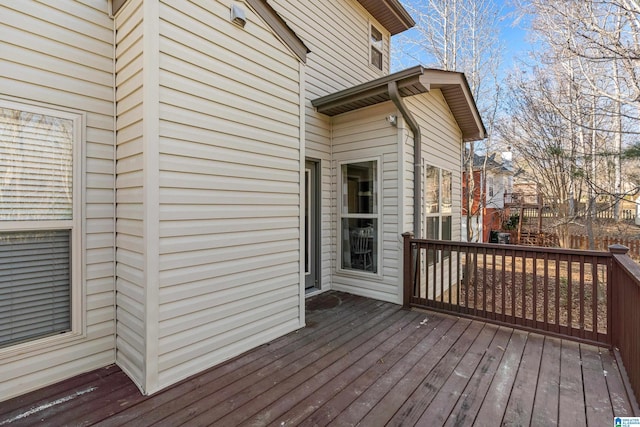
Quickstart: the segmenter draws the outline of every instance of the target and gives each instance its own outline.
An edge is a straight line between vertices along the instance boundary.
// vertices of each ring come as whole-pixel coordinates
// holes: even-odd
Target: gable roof
[[[267,0],[246,0],[247,3],[261,18],[276,34],[280,39],[302,62],[306,62],[306,54],[310,52],[308,48],[304,43],[273,8],[268,4]],[[116,14],[128,0],[112,0],[112,14]]]
[[[377,104],[391,100],[388,87],[389,82],[395,82],[401,97],[412,96],[428,92],[432,89],[440,89],[462,133],[463,141],[474,141],[486,138],[486,131],[466,79],[463,73],[431,69],[426,69],[421,66],[416,66],[411,68],[392,74],[325,96],[312,100],[312,105],[321,113],[331,116]]]
[[[359,3],[382,25],[393,35],[400,33],[411,28],[415,25],[415,22],[398,0],[358,0]]]

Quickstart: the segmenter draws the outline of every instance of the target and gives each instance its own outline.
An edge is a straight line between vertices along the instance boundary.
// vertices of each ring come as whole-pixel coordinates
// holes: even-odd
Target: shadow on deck
[[[327,292],[307,300],[307,327],[253,350],[149,397],[143,396],[119,368],[112,366],[88,373],[5,402],[0,403],[0,425],[125,425],[129,426],[164,425],[270,425],[279,426],[302,425],[403,425],[479,425],[613,425],[613,416],[634,416],[615,358],[606,349],[436,313],[404,310],[396,305],[336,292]]]

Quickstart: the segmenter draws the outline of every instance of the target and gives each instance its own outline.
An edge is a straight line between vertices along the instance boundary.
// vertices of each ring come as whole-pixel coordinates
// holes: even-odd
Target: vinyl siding
[[[307,56],[305,86],[305,144],[307,157],[320,161],[320,177],[321,265],[320,281],[323,289],[329,289],[331,284],[335,255],[332,215],[336,202],[332,197],[331,134],[331,122],[329,117],[316,112],[309,102],[313,99],[389,74],[389,57],[390,35],[366,11],[356,0],[333,0],[329,2],[321,2],[302,0],[269,0],[272,6],[303,41],[311,51]],[[383,72],[369,65],[369,27],[371,21],[383,33],[385,62]]]
[[[404,99],[422,130],[422,154],[423,162],[452,172],[452,240],[460,240],[461,229],[462,173],[462,134],[440,91],[432,90],[432,92]],[[413,205],[412,195],[413,187],[411,187],[409,197],[405,198],[405,203]],[[412,150],[408,139],[405,152]],[[412,225],[413,217],[405,217],[405,221],[409,220]],[[405,206],[407,212],[412,212],[409,206]],[[409,169],[405,165],[405,170]]]
[[[245,6],[247,23],[244,29],[229,22],[230,1],[196,0],[192,2],[165,1],[160,4],[159,111],[159,291],[158,386],[163,387],[300,327],[300,169],[300,67],[297,59],[249,7]]]
[[[145,295],[146,277],[145,264],[146,246],[144,228],[144,199],[145,183],[143,141],[144,134],[143,127],[143,62],[144,58],[143,49],[144,38],[149,36],[143,33],[144,12],[141,0],[132,0],[125,5],[116,18],[116,86],[117,118],[116,123],[117,135],[116,148],[117,166],[116,173],[117,217],[116,236],[117,250],[116,254],[117,266],[116,274],[117,304],[117,364],[142,388],[145,374]]]
[[[402,274],[399,269],[402,244],[400,238],[399,182],[398,129],[387,122],[385,118],[390,114],[398,114],[391,101],[379,105],[340,115],[333,118],[333,146],[334,160],[333,165],[334,183],[332,191],[334,200],[338,200],[339,164],[343,161],[357,161],[363,159],[377,158],[379,162],[382,193],[381,213],[378,217],[382,251],[381,264],[379,265],[380,275],[339,271],[339,252],[334,260],[336,268],[333,280],[333,288],[339,290],[400,304],[402,295],[400,286]],[[332,217],[333,236],[340,236],[338,210],[335,206]],[[337,237],[333,242],[338,246]]]
[[[83,178],[86,188],[83,197],[83,280],[85,335],[67,343],[34,348],[15,356],[6,351],[0,361],[0,401],[64,379],[114,362],[114,344],[115,324],[113,275],[114,267],[114,220],[113,73],[113,36],[112,21],[107,14],[107,3],[103,0],[90,0],[43,3],[25,0],[18,2],[7,0],[0,3],[0,96],[27,103],[41,103],[52,108],[72,109],[86,114],[85,129]]]

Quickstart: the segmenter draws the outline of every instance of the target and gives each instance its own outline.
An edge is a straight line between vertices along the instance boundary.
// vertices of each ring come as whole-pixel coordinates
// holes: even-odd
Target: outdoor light
[[[237,25],[241,27],[244,27],[246,23],[246,15],[244,9],[238,5],[232,3],[231,8],[231,13],[230,17],[232,22]]]
[[[391,125],[393,126],[397,126],[397,116],[395,115],[390,115],[386,117],[386,121]]]

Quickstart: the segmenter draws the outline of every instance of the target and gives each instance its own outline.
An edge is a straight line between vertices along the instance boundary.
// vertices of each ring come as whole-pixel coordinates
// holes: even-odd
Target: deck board
[[[494,375],[497,370],[502,358],[512,332],[511,328],[500,328],[491,343],[485,350],[484,354],[480,363],[477,367],[467,386],[464,390],[455,408],[444,425],[452,425],[456,426],[467,425],[472,425],[481,407]]]
[[[407,372],[401,380],[390,389],[380,401],[376,402],[370,411],[360,420],[353,420],[367,426],[385,425],[401,406],[414,392],[423,393],[433,393],[437,391],[437,385],[445,370],[468,348],[483,325],[479,323],[464,321],[458,321],[432,348],[429,352],[425,353],[421,359]],[[432,372],[440,364],[440,370]]]
[[[518,369],[512,390],[508,401],[507,406],[503,420],[503,425],[529,425],[530,423],[535,395],[535,389],[537,384],[544,337],[534,334],[530,334],[527,341]]]
[[[560,367],[559,410],[558,421],[559,425],[586,425],[586,419],[584,401],[584,386],[582,378],[582,371],[580,366],[574,362],[580,359],[580,351],[578,342],[565,341],[562,343]]]
[[[416,409],[413,414],[407,413],[407,421],[411,423],[419,422],[425,425],[431,421],[435,425],[443,425],[446,420],[449,416],[460,395],[460,391],[464,390],[482,358],[487,347],[495,335],[497,328],[486,324],[469,349],[451,373],[443,385],[438,391],[431,401],[424,400],[424,410],[416,405]],[[402,425],[403,421],[399,412],[393,419],[395,425]]]
[[[580,345],[582,362],[583,381],[585,385],[584,389],[586,412],[587,424],[597,426],[610,424],[614,415],[611,401],[609,395],[603,368],[600,356],[600,349],[596,347],[588,345]]]
[[[106,426],[243,425],[247,426],[282,425],[322,426],[331,425],[401,426],[424,425],[488,426],[497,425],[610,425],[614,416],[638,416],[630,402],[615,358],[605,349],[431,312],[403,310],[396,305],[337,292],[327,292],[307,300],[307,327],[266,344],[150,396],[143,396],[119,368],[112,366],[84,374],[0,404],[0,425],[97,425]]]
[[[561,342],[559,339],[547,337],[545,338],[540,367],[533,409],[531,426],[549,426],[558,424],[558,410],[560,387],[560,366]]]
[[[514,330],[511,335],[508,343],[504,350],[504,354],[487,392],[482,406],[477,415],[474,425],[480,427],[484,426],[489,427],[494,426],[502,420],[504,416],[509,398],[527,340],[527,334],[519,331]]]
[[[390,326],[390,336],[386,337],[377,347],[352,363],[344,362],[336,363],[320,375],[314,376],[310,381],[306,381],[285,399],[279,400],[270,405],[266,410],[270,415],[269,419],[261,418],[266,424],[270,423],[276,425],[297,425],[303,420],[311,415],[325,402],[331,399],[362,376],[370,367],[393,363],[398,359],[400,352],[394,351],[415,335],[419,337],[409,325],[418,317],[419,313],[411,313],[411,315]],[[255,417],[253,421],[258,421]]]

